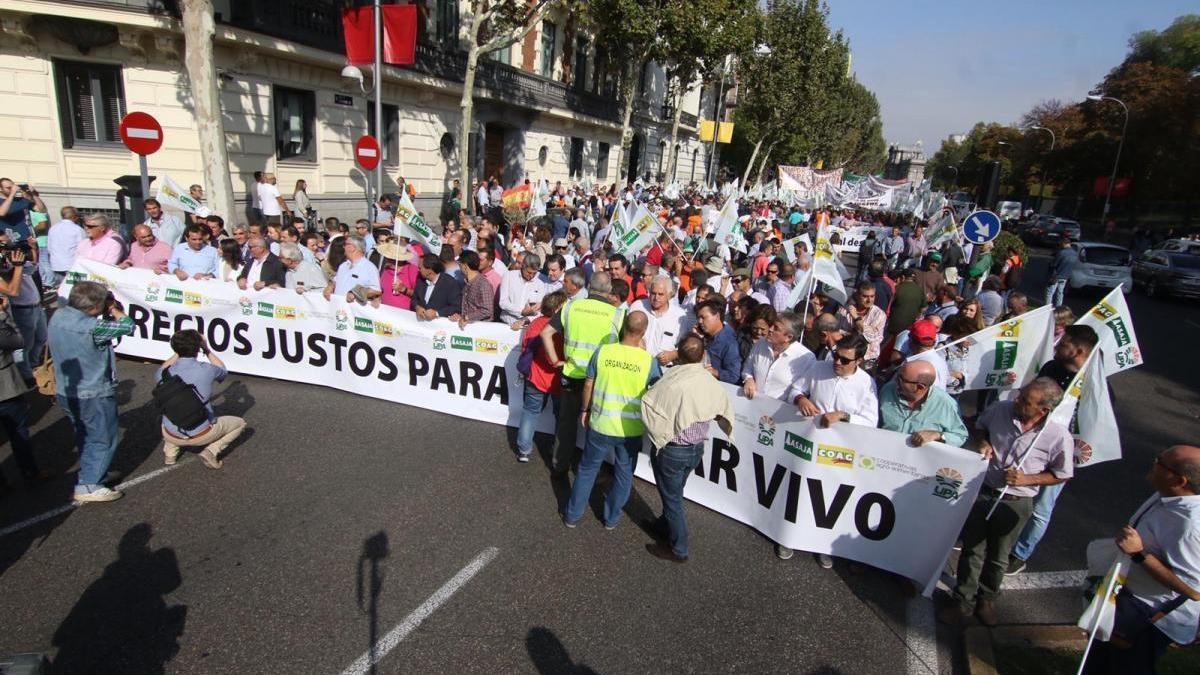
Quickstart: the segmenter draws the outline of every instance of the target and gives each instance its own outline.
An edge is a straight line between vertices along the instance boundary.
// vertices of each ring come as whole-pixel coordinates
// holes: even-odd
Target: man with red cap
[[[941,350],[934,350],[938,340],[939,330],[939,325],[931,319],[923,319],[915,322],[909,330],[909,354],[906,362],[919,361],[928,361],[933,367],[936,375],[933,386],[944,390],[949,379],[949,368]]]

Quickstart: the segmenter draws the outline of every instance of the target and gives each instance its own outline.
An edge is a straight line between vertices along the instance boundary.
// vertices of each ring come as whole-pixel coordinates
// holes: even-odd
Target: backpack
[[[180,376],[169,373],[169,369],[164,369],[159,380],[152,392],[152,399],[158,411],[180,430],[195,429],[210,419],[204,400],[194,386],[184,381]]]

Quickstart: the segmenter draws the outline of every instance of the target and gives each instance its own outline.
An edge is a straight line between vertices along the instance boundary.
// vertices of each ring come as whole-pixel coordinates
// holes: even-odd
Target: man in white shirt
[[[481,183],[476,193],[475,198],[481,212],[486,212],[490,205],[488,189],[486,183]]]
[[[793,383],[803,376],[816,360],[815,356],[797,340],[804,327],[803,318],[792,312],[781,312],[768,331],[767,335],[755,343],[743,365],[742,378],[743,390],[747,398],[752,399],[757,395],[788,401],[787,394]]]
[[[182,241],[185,227],[182,221],[174,215],[164,212],[158,200],[150,197],[144,201],[144,207],[147,217],[144,222],[151,230],[157,239],[165,242],[169,246],[174,247]]]
[[[48,232],[47,245],[47,252],[51,269],[54,274],[53,286],[57,286],[74,264],[77,248],[80,242],[87,237],[81,223],[81,218],[76,208],[70,206],[62,207],[60,212],[62,220],[52,225]]]
[[[668,277],[656,276],[651,280],[647,298],[635,302],[630,309],[630,313],[639,312],[646,314],[648,321],[648,326],[643,338],[646,351],[656,358],[660,365],[668,365],[678,357],[677,344],[682,336],[685,310],[672,301],[676,294],[675,281]]]
[[[817,423],[824,428],[837,422],[848,422],[865,426],[876,427],[878,420],[878,407],[876,386],[872,377],[859,367],[864,360],[867,344],[863,337],[856,334],[847,336],[838,341],[833,353],[833,361],[817,361],[791,386],[786,398],[795,403],[802,415],[819,418]]]
[[[524,258],[521,268],[507,271],[501,283],[499,294],[500,319],[505,324],[510,326],[518,321],[529,320],[537,316],[541,306],[541,301],[545,294],[545,284],[539,277],[538,272],[542,262],[536,254],[528,253]]]
[[[352,292],[357,285],[366,288],[369,299],[381,295],[379,271],[366,256],[365,243],[362,238],[356,235],[347,235],[344,239],[346,259],[338,268],[332,284],[325,287],[323,294],[328,301],[334,293],[344,294],[348,302],[355,300]]]
[[[547,271],[539,276],[545,285],[544,293],[548,294],[563,288],[564,280],[565,265],[562,256],[557,254],[551,254],[547,259],[545,267]]]
[[[291,217],[285,201],[276,186],[276,176],[272,173],[266,173],[263,180],[257,187],[263,215],[268,224],[282,225],[282,215],[286,212]]]

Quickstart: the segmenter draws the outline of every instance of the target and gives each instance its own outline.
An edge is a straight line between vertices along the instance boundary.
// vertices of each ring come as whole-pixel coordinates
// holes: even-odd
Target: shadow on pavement
[[[359,609],[367,613],[369,621],[367,648],[371,655],[370,674],[376,673],[375,647],[378,640],[378,606],[383,584],[384,574],[381,564],[390,554],[389,540],[385,531],[379,531],[364,540],[356,571],[356,599]]]
[[[118,559],[107,566],[102,576],[87,588],[55,632],[53,642],[57,650],[52,669],[53,673],[163,673],[166,665],[179,650],[179,636],[183,635],[187,605],[167,605],[166,595],[179,588],[182,578],[174,550],[170,548],[151,549],[152,527],[147,523],[140,523],[127,530],[118,544]]]
[[[575,663],[566,648],[553,632],[543,627],[534,627],[529,630],[525,641],[527,650],[532,662],[540,675],[598,675],[596,671],[586,665]]]

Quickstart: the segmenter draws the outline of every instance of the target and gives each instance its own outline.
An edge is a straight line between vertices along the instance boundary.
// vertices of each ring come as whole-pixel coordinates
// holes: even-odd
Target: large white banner
[[[965,376],[964,390],[992,389],[1017,389],[1033,379],[1041,365],[1053,358],[1053,307],[1045,305],[938,348],[945,351],[945,357],[963,362],[962,372]]]
[[[231,371],[335,388],[482,421],[517,426],[521,412],[521,381],[515,370],[520,334],[499,323],[469,324],[464,331],[448,320],[417,321],[413,313],[385,306],[378,308],[286,290],[245,291],[218,281],[185,280],[140,269],[122,270],[92,261],[79,261],[64,283],[64,292],[81,279],[107,284],[135,324],[134,334],[119,341],[118,353],[156,359],[170,357],[169,338],[178,330],[191,327],[201,332]],[[789,405],[763,397],[749,401],[727,387],[735,402],[734,441],[721,435],[710,442],[695,480],[690,481],[684,496],[752,527],[788,547],[853,559],[912,578],[931,590],[980,486],[986,463],[975,453],[940,444],[909,448],[905,435],[846,423],[821,430]],[[549,405],[538,422],[543,432],[554,428]],[[639,463],[638,476],[651,478],[649,461]]]
[[[732,441],[712,425],[716,436],[706,444],[704,458],[685,488],[685,497],[753,527],[783,546],[856,560],[914,579],[930,594],[980,487],[987,464],[978,454],[939,443],[910,447],[904,434],[844,423],[823,430],[788,404],[773,399],[736,397],[736,387],[725,385],[736,406]],[[653,481],[651,464],[644,456],[637,466],[637,476]]]
[[[1141,365],[1143,361],[1130,312],[1122,290],[1118,286],[1075,323],[1090,326],[1097,332],[1100,339],[1099,348],[1103,351],[1104,357],[1103,369],[1106,376]]]
[[[857,225],[846,229],[833,228],[831,231],[839,234],[839,243],[833,245],[835,250],[839,254],[857,254],[862,243],[867,239],[870,232],[874,231],[880,246],[877,252],[882,254],[882,243],[891,233],[891,228],[861,225]]]

